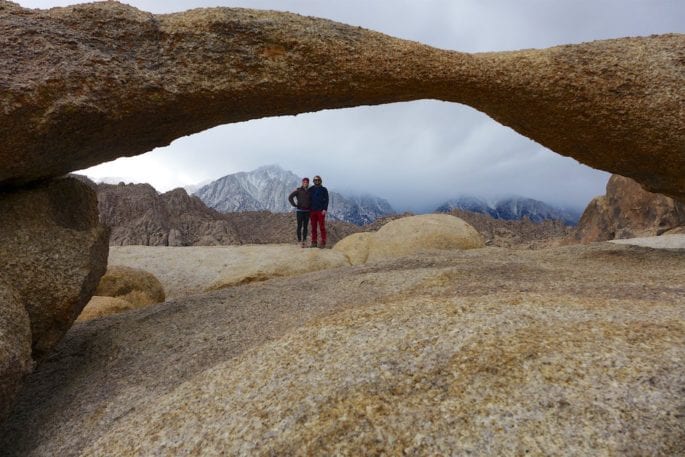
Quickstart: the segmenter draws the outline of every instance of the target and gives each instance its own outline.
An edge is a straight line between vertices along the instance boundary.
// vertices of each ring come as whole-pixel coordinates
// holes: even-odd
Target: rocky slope
[[[681,110],[685,96],[685,36],[678,34],[609,40],[537,50],[474,54],[445,51],[327,20],[280,12],[222,8],[206,9],[156,16],[118,2],[103,2],[46,10],[30,10],[4,0],[0,2],[0,86],[0,138],[0,186],[17,185],[41,178],[57,176],[123,156],[141,154],[178,138],[216,125],[269,116],[420,99],[435,99],[467,104],[560,154],[571,156],[587,165],[634,178],[649,190],[685,200],[685,129]]]
[[[442,252],[267,281],[194,296],[75,326],[55,354],[32,374],[13,415],[0,429],[0,447],[7,456],[179,454],[282,455],[474,454],[479,455],[683,455],[685,370],[684,253],[601,243],[530,251],[495,248]],[[202,267],[189,263],[189,274]]]
[[[223,214],[209,208],[197,197],[188,195],[183,188],[160,194],[149,184],[122,184],[116,185],[98,184],[98,204],[101,222],[111,228],[110,244],[118,246],[131,245],[160,246],[193,246],[289,243],[295,241],[295,218],[293,213],[271,213],[266,211],[240,212]],[[328,221],[327,227],[331,244],[360,229],[355,225],[337,221]]]
[[[631,179],[616,175],[613,175],[607,184],[606,195],[594,198],[585,210],[573,235],[574,239],[581,242],[590,242],[658,235],[685,226],[685,203],[681,203],[663,195],[647,192],[637,183]]]
[[[195,193],[207,206],[221,212],[266,211],[277,213],[282,212],[292,212],[292,207],[288,201],[288,197],[293,190],[301,184],[301,177],[276,165],[269,165],[260,167],[250,172],[242,172],[230,174],[203,186]],[[370,195],[351,197],[342,195],[329,189],[329,205],[328,218],[360,225],[372,222],[376,219],[395,212],[386,200]]]
[[[160,195],[150,184],[122,184],[116,185],[98,184],[98,204],[101,222],[111,228],[110,244],[115,245],[177,246],[202,245],[239,244],[240,238],[233,224],[223,218],[215,211],[208,208],[196,197],[191,197],[181,188]]]
[[[494,219],[489,215],[455,209],[451,210],[448,214],[461,218],[472,226],[484,237],[486,245],[513,248],[536,248],[552,246],[567,242],[568,237],[574,233],[573,228],[558,220],[547,220],[540,222],[534,222],[526,218],[515,220]]]
[[[516,196],[500,198],[489,201],[475,196],[462,196],[448,201],[436,208],[436,212],[448,213],[453,210],[459,210],[477,213],[486,214],[496,219],[511,220],[526,218],[534,222],[541,222],[547,220],[560,220],[569,225],[575,225],[581,215],[572,210],[558,208],[538,200]]]

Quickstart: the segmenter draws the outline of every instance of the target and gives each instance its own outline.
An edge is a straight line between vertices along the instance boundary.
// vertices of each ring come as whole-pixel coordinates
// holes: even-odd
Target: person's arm
[[[289,195],[288,200],[292,206],[298,208],[298,206],[295,202],[294,198],[297,194],[297,189],[296,189]]]
[[[328,188],[323,188],[324,194],[324,200],[323,211],[327,213],[329,200],[329,195],[327,189]]]

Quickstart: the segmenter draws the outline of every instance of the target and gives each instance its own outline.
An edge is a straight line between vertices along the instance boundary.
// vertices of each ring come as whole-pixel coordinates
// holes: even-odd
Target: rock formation
[[[7,457],[81,455],[383,455],[684,455],[685,424],[682,417],[685,364],[685,309],[682,305],[684,268],[683,253],[601,243],[536,250],[482,249],[441,251],[373,264],[345,267],[239,286],[177,300],[74,326],[56,352],[32,373],[12,415],[0,428],[0,448]],[[176,277],[178,282],[193,282],[199,255],[174,256],[186,269]],[[192,252],[223,247],[162,249]],[[157,258],[160,267],[169,260]]]
[[[98,224],[95,192],[88,184],[73,178],[62,178],[41,183],[22,189],[0,191],[0,320],[0,422],[5,418],[11,407],[25,375],[30,371],[34,360],[41,360],[57,343],[71,326],[92,294],[106,267],[108,250],[108,230]]]
[[[459,218],[471,225],[484,237],[486,245],[513,248],[540,248],[567,242],[567,238],[572,235],[574,228],[565,224],[559,220],[548,220],[540,222],[534,222],[527,218],[516,220],[509,220],[495,219],[485,214],[471,212],[454,209],[448,213]]]
[[[607,184],[606,195],[597,197],[591,201],[583,214],[574,234],[576,240],[582,242],[590,242],[649,236],[656,236],[685,225],[685,203],[681,203],[663,195],[647,192],[637,183],[631,179],[617,175],[613,175]]]
[[[18,191],[0,192],[0,213],[2,220],[0,227],[0,281],[11,285],[15,290],[19,300],[28,313],[31,325],[33,359],[38,360],[51,350],[69,328],[90,298],[106,268],[108,251],[108,230],[98,223],[96,194],[87,184],[73,178],[64,178],[49,181]]]
[[[483,237],[471,226],[459,218],[443,214],[427,214],[402,218],[391,221],[369,236],[354,235],[353,239],[347,241],[343,240],[340,246],[336,245],[334,249],[346,254],[352,263],[370,262],[416,254],[427,250],[458,249],[472,249],[484,246]]]
[[[685,96],[685,36],[677,34],[609,40],[537,50],[468,54],[441,50],[339,23],[287,13],[223,8],[194,10],[177,14],[153,15],[117,2],[102,2],[43,11],[26,9],[5,0],[0,2],[0,83],[4,89],[0,94],[0,186],[16,185],[82,168],[119,157],[140,154],[178,138],[220,124],[276,115],[421,99],[436,99],[467,104],[547,147],[593,167],[632,177],[647,189],[685,201],[685,126],[681,115]]]
[[[150,184],[127,184],[117,185],[99,184],[97,193],[101,221],[113,231],[109,242],[113,245],[182,246],[199,245],[240,244],[239,237],[232,223],[226,220],[217,212],[207,207],[196,197],[188,196],[185,190],[179,188],[160,195]]]
[[[341,253],[326,249],[303,249],[298,245],[285,245],[210,246],[159,249],[154,247],[132,246],[112,247],[110,251],[110,263],[115,266],[123,266],[151,272],[161,283],[166,293],[167,299],[176,299],[212,290],[248,283],[262,281],[276,277],[301,275],[303,273],[349,265],[347,258]],[[192,265],[192,271],[188,271],[188,265]]]
[[[137,306],[143,306],[156,303],[162,303],[165,299],[165,295],[163,287],[159,280],[151,273],[140,269],[114,265],[109,267],[106,273],[101,279],[95,292],[95,295],[100,296],[115,297],[123,299]]]
[[[29,317],[23,304],[12,288],[8,285],[0,283],[0,423],[9,413],[24,378],[31,370],[32,366],[31,349],[31,334]]]

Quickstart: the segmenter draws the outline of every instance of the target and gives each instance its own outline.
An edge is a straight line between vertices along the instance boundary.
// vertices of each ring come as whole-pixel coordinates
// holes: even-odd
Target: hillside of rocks
[[[464,454],[485,455],[680,455],[684,453],[685,325],[685,252],[598,243],[536,250],[493,248],[436,252],[264,281],[173,300],[151,307],[74,326],[54,353],[29,378],[13,414],[0,430],[0,447],[8,456],[197,454],[290,455]],[[185,271],[191,275],[198,267],[190,261]]]
[[[685,204],[663,195],[645,191],[638,183],[631,179],[614,174],[607,183],[605,195],[594,198],[586,208],[573,235],[574,239],[581,242],[590,242],[660,235],[669,232],[674,233],[685,230]]]
[[[472,226],[484,237],[486,245],[513,248],[536,248],[556,245],[561,243],[573,233],[573,227],[566,224],[560,220],[547,220],[539,222],[534,222],[525,217],[519,220],[510,220],[494,219],[489,215],[453,209],[448,214],[461,218]]]
[[[186,191],[180,188],[160,194],[150,184],[127,184],[121,183],[117,185],[97,184],[98,205],[101,223],[111,228],[110,244],[114,246],[136,245],[153,246],[196,246],[289,243],[296,240],[295,229],[296,225],[294,213],[271,213],[266,211],[231,213],[221,213],[208,207],[197,197],[188,195]],[[327,227],[332,244],[359,229],[354,225],[338,221],[328,221]]]
[[[196,197],[190,196],[181,188],[160,195],[148,184],[98,184],[98,202],[101,222],[111,228],[110,244],[114,246],[138,245],[151,246],[196,246],[291,243],[296,239],[294,215],[290,213],[272,213],[267,211],[223,213],[210,209]],[[573,233],[571,229],[559,221],[546,221],[535,223],[527,219],[512,221],[499,220],[486,215],[453,209],[450,214],[465,220],[483,234],[487,245],[510,247],[533,247],[553,244]],[[327,226],[330,246],[352,233],[378,230],[388,222],[401,217],[411,216],[411,212],[380,218],[373,223],[362,226],[329,220]]]
[[[0,186],[16,186],[42,178],[53,177],[120,157],[141,154],[186,135],[223,124],[276,115],[422,99],[434,99],[467,104],[554,151],[593,167],[633,178],[649,190],[685,200],[685,127],[681,116],[685,93],[685,35],[679,34],[606,40],[537,50],[472,54],[437,49],[345,24],[283,12],[222,8],[202,9],[156,16],[118,2],[101,2],[47,10],[31,10],[4,0],[0,2],[0,35],[9,46],[0,46],[0,137]]]

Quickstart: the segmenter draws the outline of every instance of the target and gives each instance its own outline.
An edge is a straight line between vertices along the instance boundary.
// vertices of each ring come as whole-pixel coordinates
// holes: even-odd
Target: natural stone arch
[[[113,1],[42,11],[24,9],[13,3],[0,1],[0,122],[0,185],[10,186],[57,175],[120,157],[140,154],[183,136],[221,124],[263,117],[345,107],[422,99],[436,99],[467,104],[556,152],[574,158],[587,165],[631,177],[650,190],[685,200],[685,36],[676,34],[602,41],[537,50],[474,54],[445,51],[331,21],[285,13],[223,8],[197,10],[167,15],[153,15]]]

